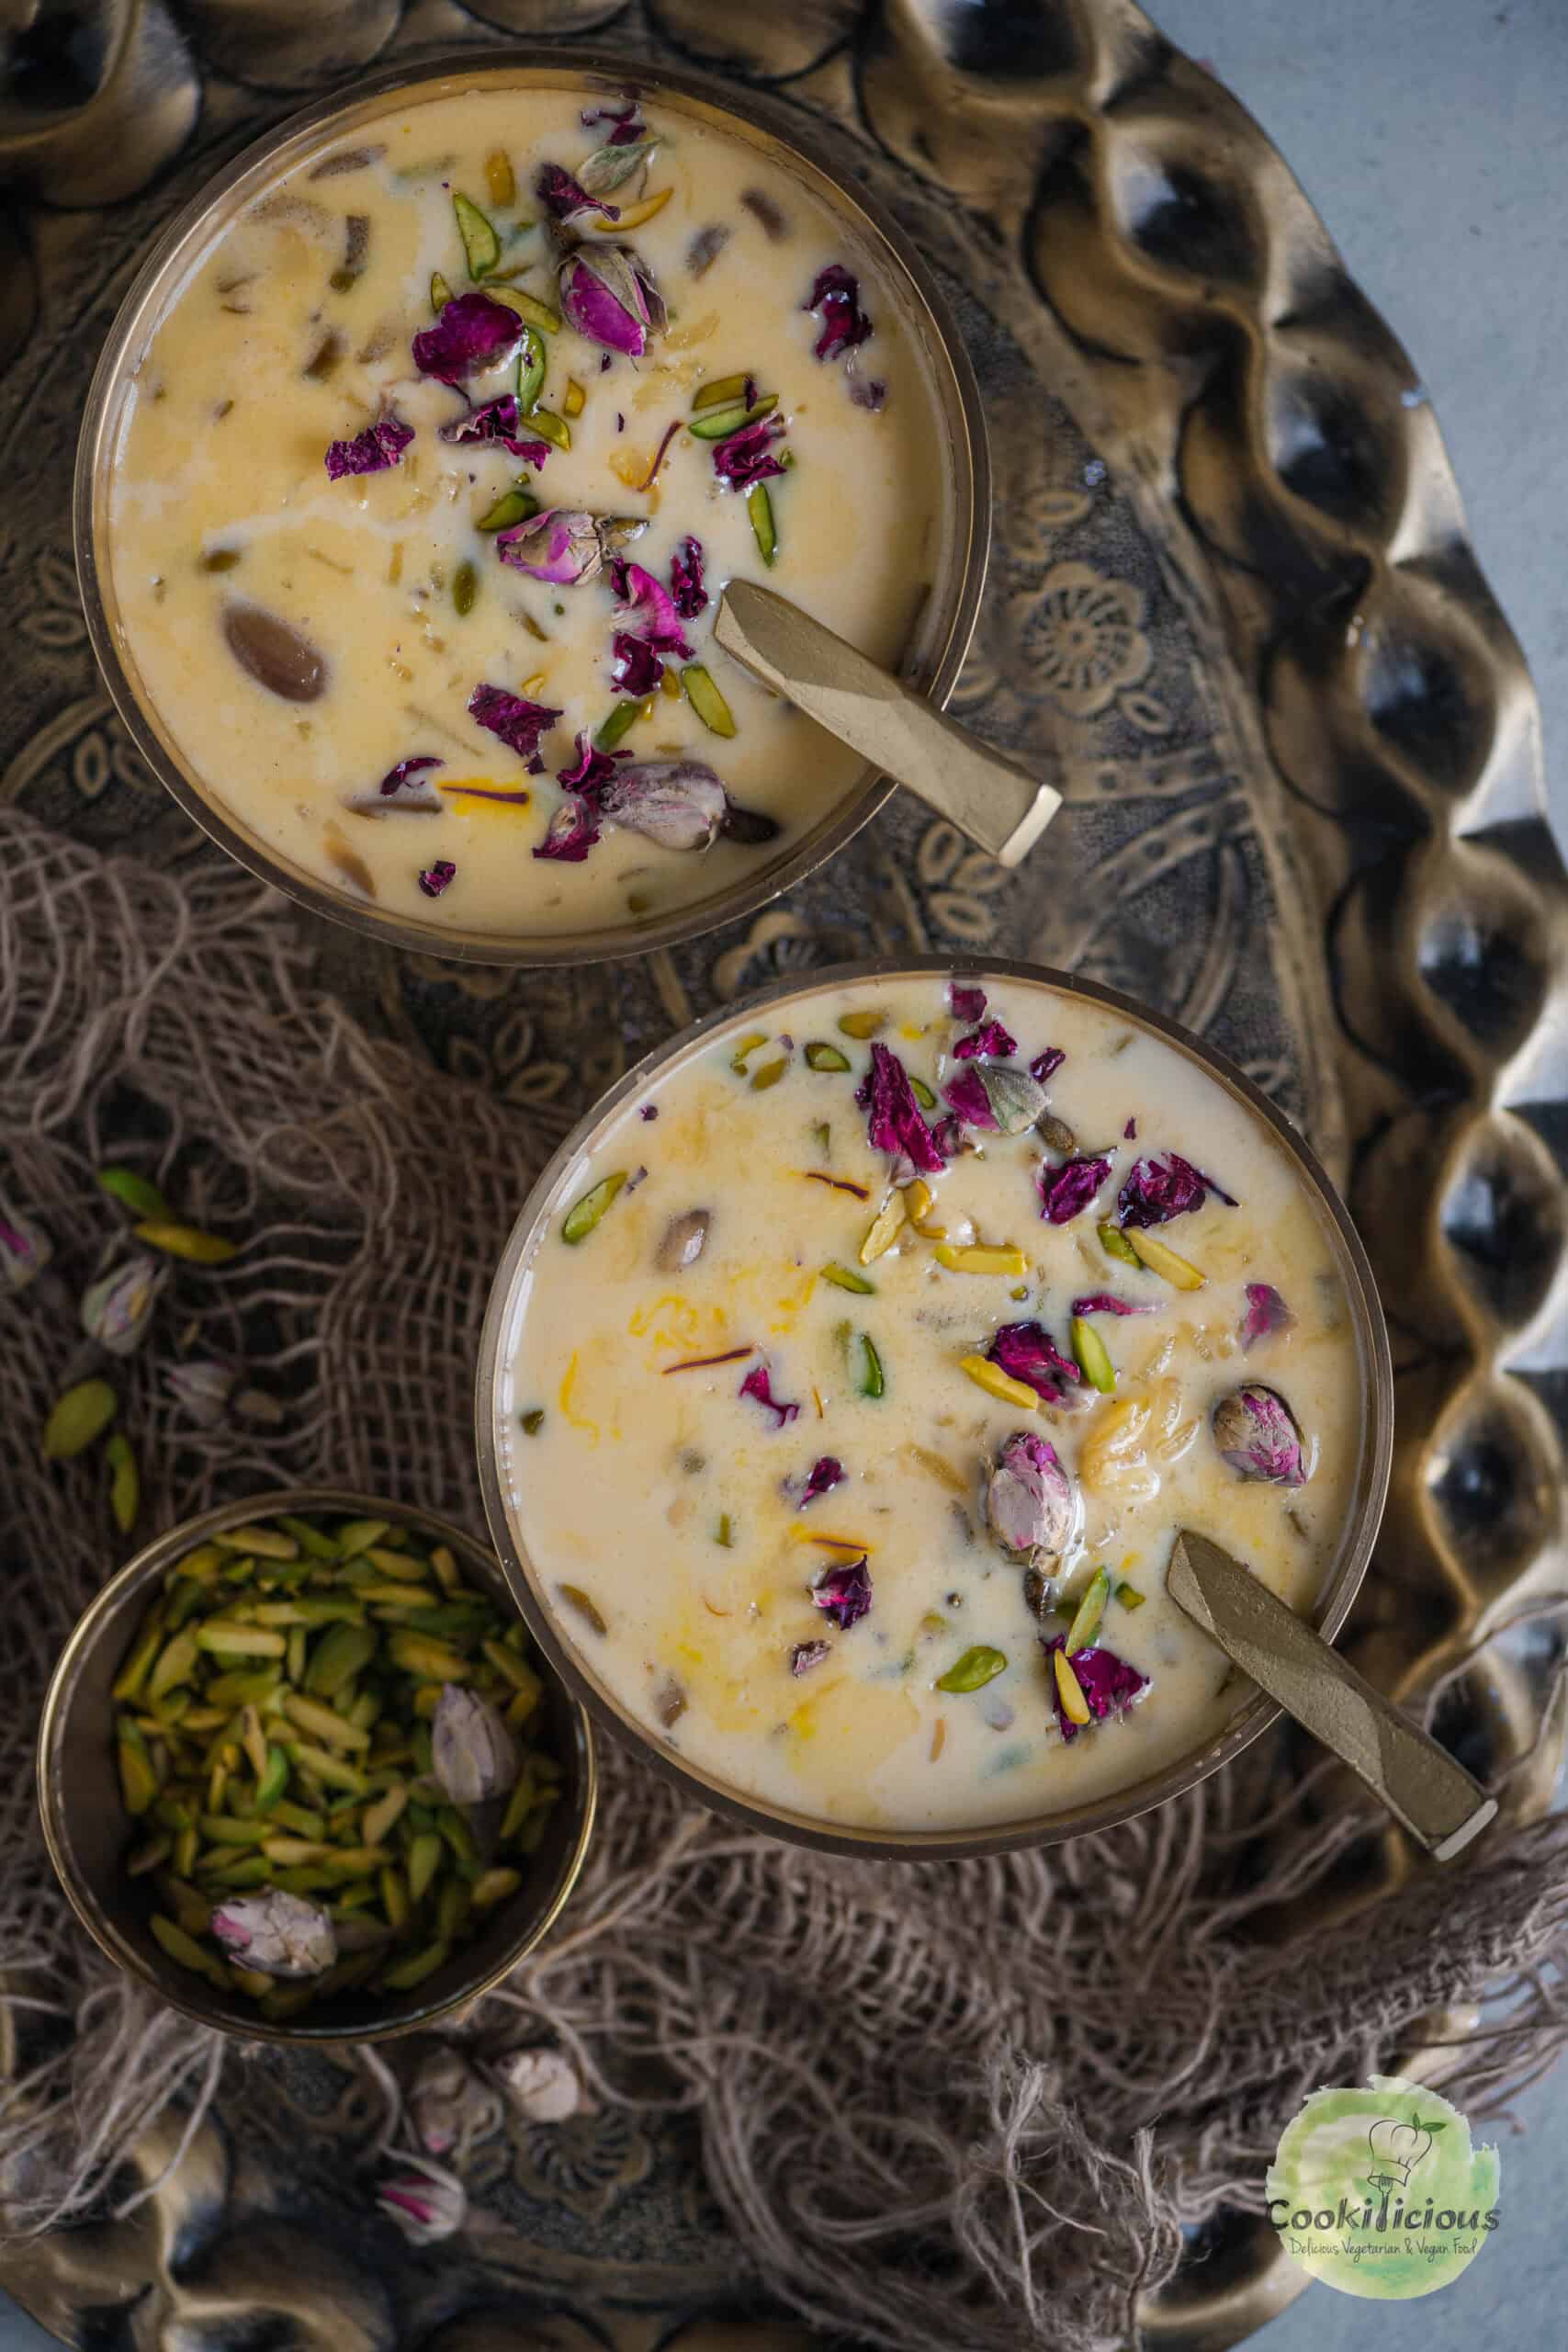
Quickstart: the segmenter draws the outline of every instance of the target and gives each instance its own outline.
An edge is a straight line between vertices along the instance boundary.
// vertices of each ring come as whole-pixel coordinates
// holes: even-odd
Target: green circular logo
[[[1269,2214],[1289,2256],[1312,2277],[1348,2293],[1372,2300],[1410,2300],[1428,2294],[1458,2278],[1499,2223],[1499,2159],[1495,2147],[1472,2148],[1467,2119],[1433,2090],[1402,2078],[1372,2076],[1365,2088],[1324,2088],[1311,2095],[1284,2132],[1267,2178]]]

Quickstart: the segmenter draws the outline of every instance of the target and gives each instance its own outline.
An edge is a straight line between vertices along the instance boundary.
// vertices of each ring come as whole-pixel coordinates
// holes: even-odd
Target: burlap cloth
[[[514,1975],[506,2018],[561,2037],[604,2100],[665,2098],[698,2115],[710,2187],[767,2287],[808,2319],[892,2347],[1101,2346],[1128,2341],[1137,2296],[1172,2273],[1187,2230],[1226,2206],[1258,2210],[1279,2132],[1309,2089],[1388,2068],[1430,2035],[1422,2023],[1495,1995],[1484,2028],[1449,2035],[1436,2071],[1473,2120],[1492,2114],[1568,2040],[1559,1984],[1568,1948],[1568,1818],[1494,1838],[1450,1871],[1418,1870],[1371,1911],[1335,1915],[1346,1857],[1380,1826],[1334,1770],[1281,1740],[1139,1823],[1045,1853],[932,1868],[826,1860],[740,1832],[694,1808],[607,1742],[601,1827],[584,1881],[552,1943]],[[342,1482],[433,1505],[480,1527],[470,1429],[474,1349],[491,1273],[542,1149],[525,1115],[368,1036],[307,981],[287,909],[236,870],[182,884],[0,815],[0,1192],[54,1242],[53,1275],[0,1303],[0,1423],[6,1442],[0,1636],[0,1954],[23,2052],[20,2076],[0,2101],[0,2166],[18,2229],[82,2211],[134,2134],[170,2100],[197,2111],[233,2050],[167,2016],[107,1968],[74,1925],[43,1854],[35,1807],[32,1745],[44,1682],[75,1614],[118,1562],[96,1458],[47,1466],[39,1426],[81,1350],[71,1305],[122,1220],[92,1180],[106,1159],[137,1163],[196,1219],[249,1238],[230,1267],[183,1277],[160,1338],[121,1367],[122,1418],[141,1456],[147,1532],[223,1497],[276,1483]],[[237,1363],[281,1414],[197,1430],[164,1382],[172,1349]]]

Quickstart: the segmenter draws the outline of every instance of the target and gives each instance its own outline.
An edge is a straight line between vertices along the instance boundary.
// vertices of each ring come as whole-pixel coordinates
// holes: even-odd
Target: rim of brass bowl
[[[490,1549],[436,1512],[347,1489],[312,1486],[255,1494],[186,1520],[151,1542],[112,1577],[80,1617],[54,1669],[44,1702],[37,1754],[39,1811],[49,1856],[79,1920],[107,1956],[192,2020],[243,2039],[287,2043],[386,2040],[436,2024],[496,1985],[549,1932],[575,1885],[588,1849],[597,1804],[597,1769],[592,1725],[577,1697],[548,1671],[544,1679],[554,1748],[563,1766],[563,1794],[527,1879],[474,1939],[424,1984],[405,1995],[341,1994],[323,2005],[321,2016],[270,2022],[240,1996],[228,1997],[180,1969],[155,1943],[144,1921],[148,1904],[122,1866],[131,1826],[121,1799],[110,1734],[110,1688],[153,1589],[166,1570],[198,1542],[261,1517],[321,1511],[384,1519],[452,1548],[467,1572],[503,1602],[511,1600],[507,1580]]]
[[[333,136],[378,113],[387,96],[400,90],[434,96],[486,85],[619,92],[629,68],[603,51],[545,46],[449,52],[419,65],[389,67],[295,114],[238,155],[169,222],[130,286],[108,335],[89,389],[77,450],[72,510],[75,560],[90,644],[120,718],[152,773],[206,834],[247,869],[317,914],[396,946],[451,960],[540,968],[633,956],[689,940],[752,913],[830,859],[876,814],[897,786],[872,768],[803,838],[750,878],[662,915],[571,933],[510,934],[457,929],[365,906],[280,857],[207,794],[152,703],[140,697],[118,626],[105,498],[122,423],[124,390],[180,273],[235,216],[257,187]],[[889,283],[929,368],[949,455],[953,507],[945,553],[916,630],[923,650],[901,673],[942,709],[950,698],[976,626],[991,545],[991,467],[979,385],[956,322],[925,263],[889,213],[841,170],[807,126],[778,102],[701,74],[638,62],[634,69],[641,96],[745,137],[843,217]]]
[[[1017,959],[891,956],[822,968],[729,1004],[692,1025],[628,1070],[564,1141],[536,1181],[519,1216],[493,1282],[481,1337],[476,1392],[476,1432],[483,1498],[492,1540],[513,1594],[543,1653],[599,1724],[699,1801],[752,1828],[822,1850],[885,1859],[956,1859],[1052,1844],[1115,1826],[1184,1792],[1239,1755],[1280,1717],[1280,1708],[1259,1691],[1211,1741],[1160,1773],[1147,1775],[1116,1794],[1067,1809],[970,1828],[901,1831],[839,1826],[750,1797],[675,1755],[586,1669],[582,1654],[560,1636],[558,1619],[542,1598],[508,1509],[501,1448],[501,1398],[532,1259],[604,1124],[670,1067],[695,1056],[710,1035],[746,1015],[776,1012],[821,990],[861,981],[933,978],[1043,984],[1117,1012],[1178,1048],[1257,1115],[1285,1148],[1323,1210],[1352,1312],[1367,1399],[1365,1444],[1344,1548],[1312,1623],[1329,1640],[1345,1622],[1371,1555],[1391,1476],[1393,1422],[1393,1369],[1387,1335],[1369,1260],[1339,1198],[1315,1157],[1287,1119],[1238,1068],[1183,1028],[1112,988]]]

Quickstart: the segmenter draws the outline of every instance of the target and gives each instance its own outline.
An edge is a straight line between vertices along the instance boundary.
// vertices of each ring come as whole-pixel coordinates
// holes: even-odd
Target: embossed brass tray
[[[1382,1687],[1414,1700],[1562,1567],[1563,1334],[1551,1306],[1562,1262],[1561,1032],[1568,894],[1542,816],[1538,709],[1516,645],[1477,571],[1436,424],[1407,358],[1351,282],[1302,192],[1243,108],[1124,0],[798,1],[737,11],[691,0],[90,0],[93,28],[40,99],[0,101],[0,151],[30,200],[0,245],[0,421],[9,497],[0,588],[13,656],[0,707],[3,791],[84,840],[134,847],[197,880],[213,853],[142,771],[93,670],[69,561],[69,478],[76,417],[96,351],[152,234],[266,124],[372,62],[491,37],[589,40],[620,58],[717,68],[799,113],[904,226],[957,314],[984,388],[998,491],[990,589],[952,708],[1019,752],[1047,716],[1075,744],[1075,789],[1041,851],[1013,876],[897,799],[830,865],[742,927],[636,964],[534,976],[436,967],[299,919],[319,977],[370,1024],[492,1088],[547,1146],[646,1048],[715,1002],[808,967],[865,954],[976,953],[1064,966],[1144,999],[1232,1057],[1305,1132],[1346,1196],[1372,1258],[1393,1332],[1399,1433],[1391,1510],[1346,1646]],[[234,2083],[187,2163],[130,2219],[0,2256],[0,2278],[63,2337],[108,2329],[134,2304],[139,2342],[212,2346],[261,2327],[331,2346],[490,2352],[543,2333],[571,2346],[795,2342],[750,2302],[687,2136],[609,2116],[517,2130],[469,2178],[482,2218],[439,2270],[367,2230],[341,2177],[372,2127],[358,2082],[329,2058],[261,2060]],[[1223,2215],[1147,2319],[1152,2340],[1188,2352],[1237,2342],[1300,2290],[1266,2225]],[[1562,1746],[1559,1722],[1539,1744],[1536,1668],[1496,1643],[1444,1701],[1444,1733],[1483,1771],[1507,1769],[1511,1818],[1543,1806]],[[1341,1900],[1362,1901],[1414,1865],[1392,1834],[1344,1880]],[[150,2180],[172,2151],[165,2140],[138,2156]]]

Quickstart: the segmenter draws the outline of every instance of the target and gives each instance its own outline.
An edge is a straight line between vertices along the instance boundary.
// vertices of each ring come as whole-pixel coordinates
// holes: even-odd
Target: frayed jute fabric
[[[1258,2210],[1279,2132],[1309,2090],[1390,2067],[1431,2035],[1425,2023],[1495,1996],[1487,2024],[1438,2051],[1434,2072],[1473,2121],[1494,2113],[1568,2041],[1568,1819],[1486,1840],[1460,1866],[1416,1871],[1370,1910],[1335,1912],[1326,1900],[1351,1849],[1377,1826],[1328,1765],[1281,1781],[1263,1746],[1184,1799],[1117,1831],[1048,1851],[935,1867],[829,1860],[750,1835],[702,1813],[608,1742],[600,1826],[583,1881],[555,1935],[465,2029],[483,2045],[555,2036],[603,2102],[683,2106],[698,2118],[709,2185],[761,2282],[807,2319],[888,2347],[1090,2350],[1132,2340],[1138,2298],[1173,2272],[1189,2230],[1229,2206]],[[226,1497],[280,1484],[349,1483],[481,1521],[470,1441],[473,1359],[490,1275],[544,1148],[525,1116],[367,1035],[310,982],[288,909],[237,871],[202,870],[196,888],[71,843],[15,814],[0,817],[0,1193],[52,1239],[55,1264],[26,1291],[0,1295],[0,1399],[6,1436],[0,1637],[0,1956],[19,2057],[0,2101],[0,2167],[14,2232],[61,2222],[105,2194],[125,2149],[170,2106],[193,2127],[238,2051],[170,2016],[109,1970],[74,1924],[42,1852],[31,1753],[45,1680],[77,1612],[118,1562],[97,1460],[45,1464],[40,1422],[79,1357],[73,1302],[118,1228],[93,1170],[129,1158],[197,1221],[244,1238],[232,1264],[182,1283],[169,1326],[189,1355],[233,1362],[281,1414],[196,1429],[167,1385],[168,1345],[150,1346],[118,1369],[123,1417],[143,1464],[146,1532]]]

